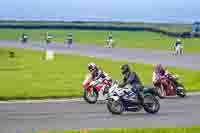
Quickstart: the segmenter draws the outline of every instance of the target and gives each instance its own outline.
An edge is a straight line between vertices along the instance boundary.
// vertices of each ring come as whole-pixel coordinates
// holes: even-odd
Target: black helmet
[[[130,72],[130,68],[128,64],[125,64],[120,67],[122,72],[122,74],[126,74],[126,73]]]

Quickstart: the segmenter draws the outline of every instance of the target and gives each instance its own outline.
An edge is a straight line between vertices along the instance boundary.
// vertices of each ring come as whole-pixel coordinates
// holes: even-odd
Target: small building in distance
[[[194,33],[198,33],[196,32],[200,33],[200,22],[194,22],[192,26],[192,32]]]

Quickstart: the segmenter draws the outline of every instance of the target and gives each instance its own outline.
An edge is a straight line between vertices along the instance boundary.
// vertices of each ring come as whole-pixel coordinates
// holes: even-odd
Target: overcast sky
[[[113,20],[134,21],[178,21],[189,22],[199,20],[200,16],[200,0],[1,0],[0,5],[0,19],[41,19],[45,20],[49,19],[60,20],[104,20]]]

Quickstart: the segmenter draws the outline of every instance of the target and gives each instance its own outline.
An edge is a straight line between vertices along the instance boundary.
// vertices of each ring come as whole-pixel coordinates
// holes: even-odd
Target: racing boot
[[[142,92],[138,92],[138,99],[139,105],[140,103],[143,107],[144,105],[144,97]]]
[[[110,87],[107,85],[106,84],[103,90],[103,95],[107,94],[109,90]]]

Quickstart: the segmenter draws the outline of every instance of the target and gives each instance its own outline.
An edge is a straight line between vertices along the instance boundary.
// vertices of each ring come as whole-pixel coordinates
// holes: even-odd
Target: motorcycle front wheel
[[[124,108],[123,104],[121,100],[115,101],[114,100],[110,98],[111,99],[108,99],[107,105],[107,109],[110,110],[108,111],[115,115],[119,115],[123,113],[124,109]]]
[[[84,100],[90,104],[95,104],[97,102],[98,98],[98,92],[94,91],[93,93],[88,92],[85,88],[84,91],[84,95],[83,96]]]
[[[163,86],[162,87],[162,84],[160,88],[156,88],[159,98],[164,99],[166,95],[166,93]]]

